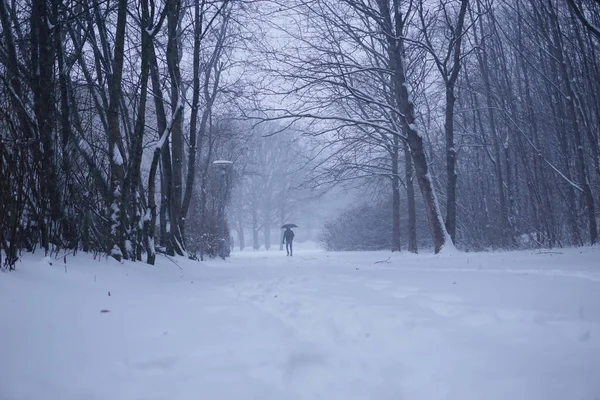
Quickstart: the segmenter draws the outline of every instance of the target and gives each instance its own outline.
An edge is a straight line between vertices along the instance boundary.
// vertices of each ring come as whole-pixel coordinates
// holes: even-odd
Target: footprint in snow
[[[289,378],[302,374],[313,372],[318,372],[321,368],[326,366],[328,362],[326,354],[313,346],[301,346],[301,348],[293,351],[287,356],[285,363],[285,375]]]

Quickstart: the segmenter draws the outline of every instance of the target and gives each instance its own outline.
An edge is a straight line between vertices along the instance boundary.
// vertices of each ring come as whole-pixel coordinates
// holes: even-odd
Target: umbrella
[[[282,225],[281,229],[291,228],[295,228],[299,227],[295,224],[290,223]]]

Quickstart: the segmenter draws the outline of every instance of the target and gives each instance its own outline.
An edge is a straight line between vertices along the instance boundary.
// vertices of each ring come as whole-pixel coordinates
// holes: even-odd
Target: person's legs
[[[290,247],[290,256],[293,256],[293,241],[290,241],[289,245]]]
[[[290,255],[290,251],[291,243],[287,241],[286,242],[286,251],[288,256]]]

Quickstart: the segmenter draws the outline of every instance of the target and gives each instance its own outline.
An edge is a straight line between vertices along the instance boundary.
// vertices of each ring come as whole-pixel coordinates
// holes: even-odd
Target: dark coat
[[[284,231],[283,240],[285,242],[292,242],[295,235],[293,231],[289,228],[288,228]]]

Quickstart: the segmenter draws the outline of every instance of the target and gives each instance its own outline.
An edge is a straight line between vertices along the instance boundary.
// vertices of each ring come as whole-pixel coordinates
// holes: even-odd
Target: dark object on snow
[[[103,309],[99,312],[102,313],[108,313],[111,311],[107,309]]]
[[[295,235],[293,231],[288,227],[287,227],[283,235],[283,241],[286,245],[286,249],[288,257],[293,255],[293,251],[292,247],[293,239]]]
[[[282,225],[281,229],[295,228],[299,227],[297,225],[292,223],[290,223]]]

